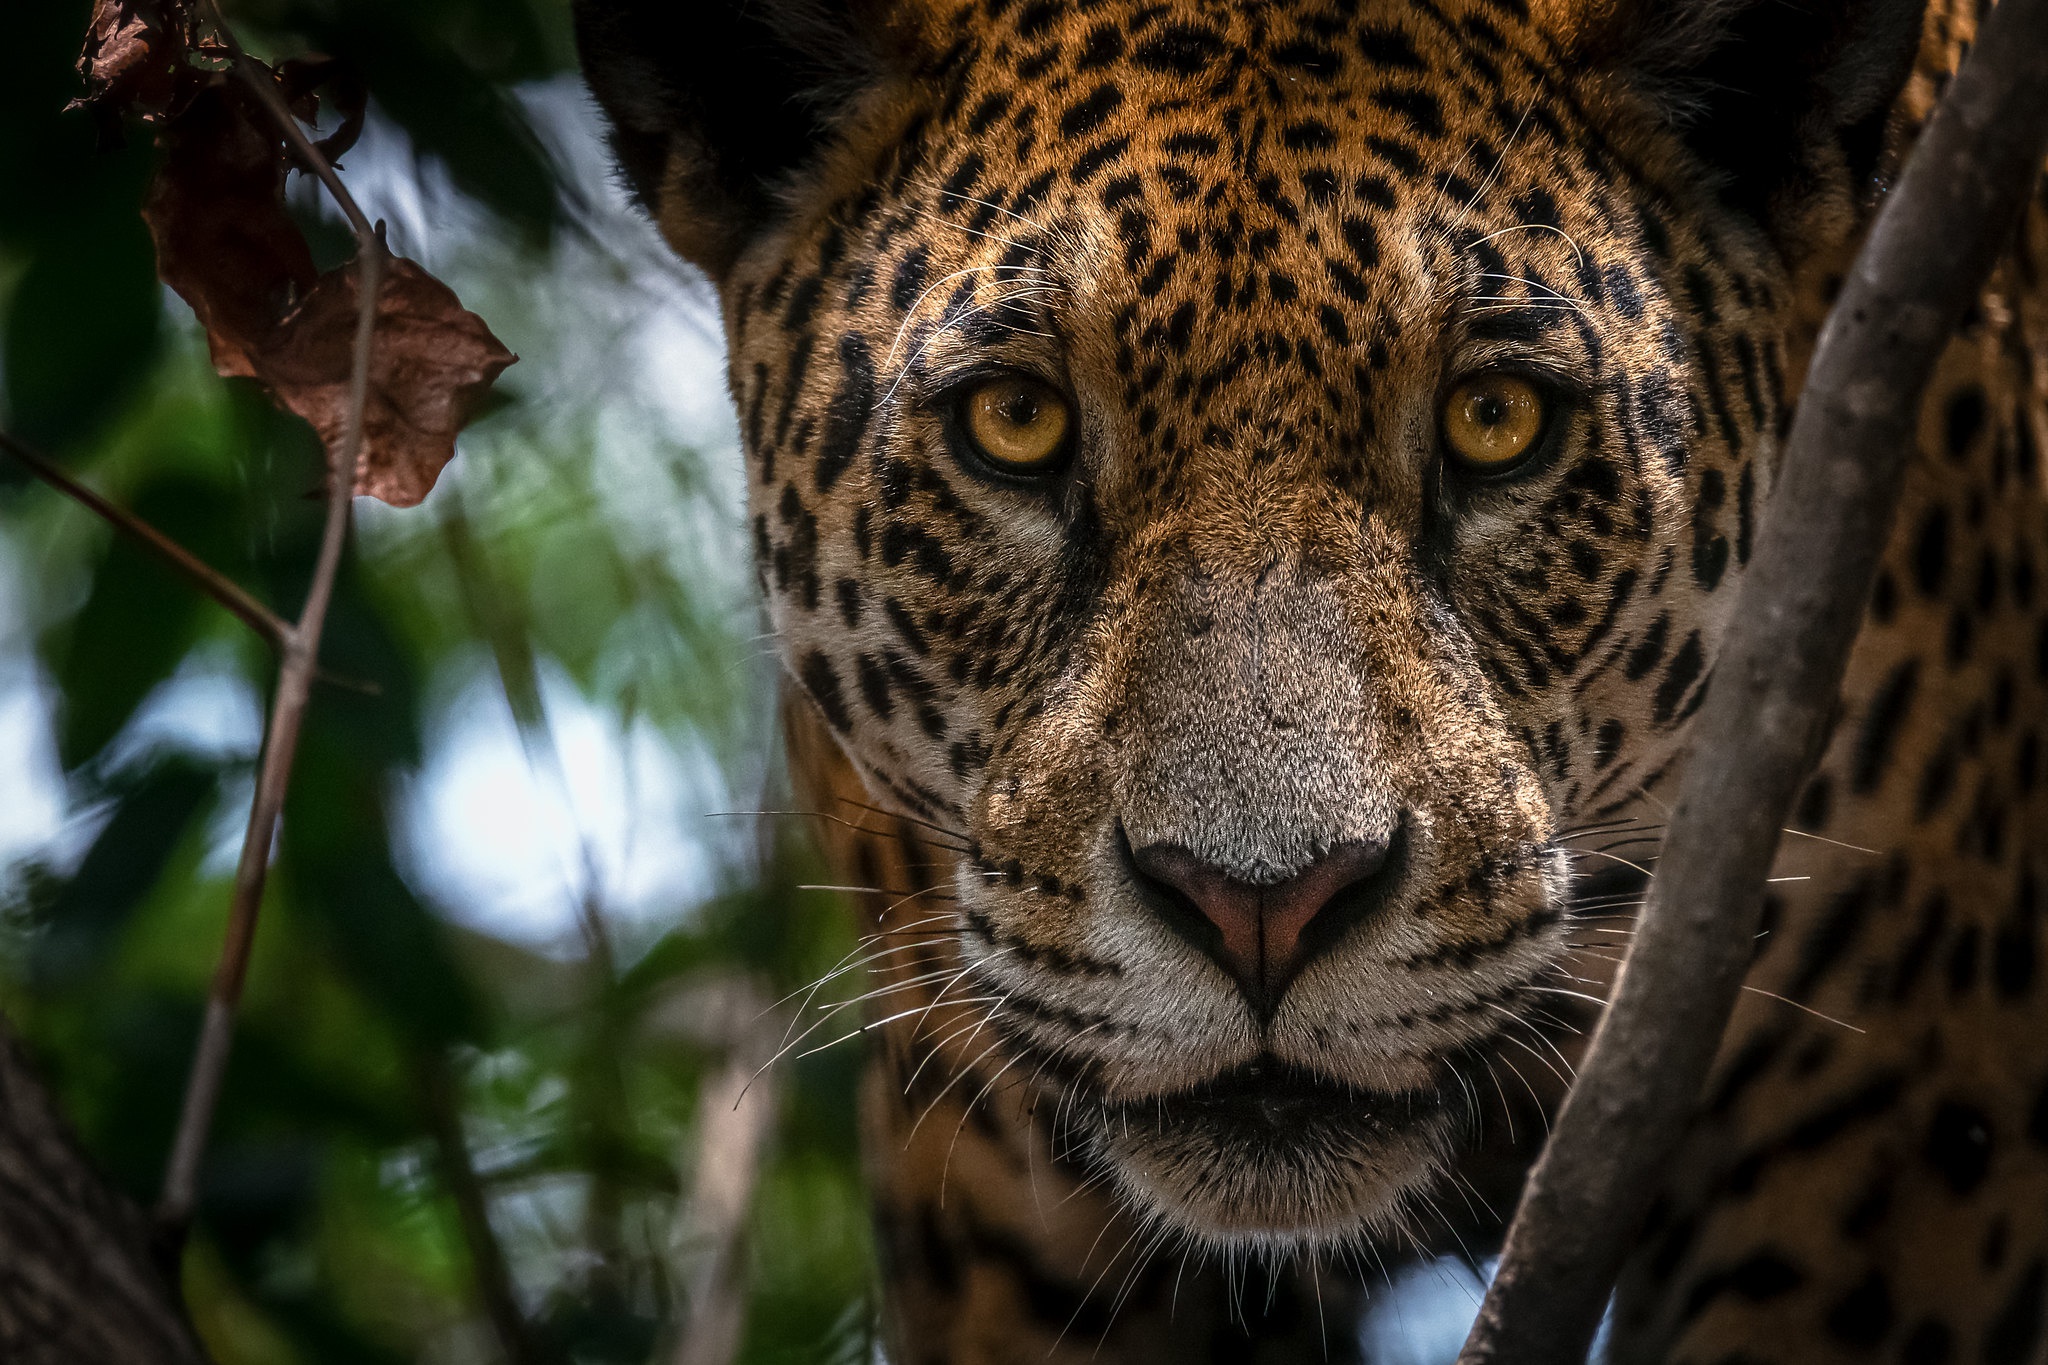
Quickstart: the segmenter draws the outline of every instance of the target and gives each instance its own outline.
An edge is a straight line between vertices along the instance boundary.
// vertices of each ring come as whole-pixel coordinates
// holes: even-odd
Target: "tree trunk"
[[[4,1020],[0,1020],[0,1361],[17,1365],[203,1365],[206,1358],[149,1256],[145,1219],[124,1197],[109,1188],[88,1163]]]

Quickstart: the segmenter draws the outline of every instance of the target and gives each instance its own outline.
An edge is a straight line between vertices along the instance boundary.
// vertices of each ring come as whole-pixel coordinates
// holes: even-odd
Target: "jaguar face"
[[[874,77],[837,107],[824,152],[752,190],[723,157],[703,96],[660,76],[642,30],[627,54],[586,14],[585,44],[666,97],[658,117],[611,87],[622,152],[673,239],[719,279],[750,476],[752,534],[769,610],[791,676],[884,803],[940,830],[961,849],[951,930],[993,1037],[1134,1207],[1218,1247],[1338,1244],[1389,1224],[1464,1138],[1472,1093],[1546,1060],[1538,1022],[1567,981],[1576,834],[1666,782],[1703,688],[1774,450],[1787,369],[1776,311],[1786,267],[1759,223],[1729,211],[1654,103],[1602,67],[1559,80],[1559,25],[1514,3],[979,3],[888,6]],[[711,201],[748,226],[720,235]]]

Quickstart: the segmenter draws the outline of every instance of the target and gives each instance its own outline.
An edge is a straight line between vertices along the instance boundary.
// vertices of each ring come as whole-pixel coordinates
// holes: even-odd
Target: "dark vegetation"
[[[369,131],[340,169],[372,218],[393,211],[392,252],[423,257],[526,360],[497,384],[435,494],[409,512],[359,505],[339,566],[215,1121],[196,1172],[196,1208],[134,1229],[178,1276],[199,1339],[218,1362],[645,1361],[704,1347],[691,1325],[737,1322],[739,1360],[812,1360],[865,1350],[868,1245],[851,1144],[855,1054],[841,1047],[779,1065],[748,1100],[772,1103],[773,1126],[734,1124],[730,1097],[788,1021],[768,1003],[828,971],[853,941],[790,823],[706,813],[773,805],[771,684],[738,572],[738,508],[717,474],[723,428],[675,419],[648,385],[597,383],[648,321],[650,279],[670,303],[690,293],[560,128],[578,125],[566,0],[256,0],[226,7],[237,36],[260,58],[335,57],[343,77],[316,136],[367,89]],[[224,928],[279,651],[154,555],[0,451],[0,683],[18,733],[1,778],[0,1007],[96,1166],[138,1210],[156,1210]],[[91,6],[71,0],[11,9],[0,121],[0,432],[169,536],[280,619],[296,618],[314,583],[325,515],[322,441],[250,379],[218,379],[191,311],[163,287],[142,217],[163,130],[105,111],[67,111]],[[434,870],[457,854],[434,841],[503,838],[497,806],[431,819],[434,788],[484,711],[522,784],[582,817],[590,733],[686,783],[650,822],[690,870],[643,886],[597,814],[557,877],[507,890],[517,913]],[[308,176],[294,172],[287,204],[315,271],[342,267],[358,244]],[[689,1198],[704,1153],[763,1162],[744,1226],[726,1226]],[[192,185],[185,215],[217,234],[251,223],[251,206]],[[710,367],[671,382],[716,396],[722,381]]]

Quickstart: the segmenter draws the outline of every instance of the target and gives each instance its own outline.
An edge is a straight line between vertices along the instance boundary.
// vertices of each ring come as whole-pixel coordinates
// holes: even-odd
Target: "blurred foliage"
[[[754,839],[747,820],[685,831],[710,866],[703,891],[621,916],[594,869],[570,879],[577,935],[536,947],[438,905],[409,799],[446,735],[435,708],[478,676],[492,680],[539,782],[565,784],[550,678],[626,736],[646,735],[738,805],[769,804],[772,678],[754,640],[729,479],[650,416],[621,457],[610,447],[637,398],[600,392],[619,319],[573,306],[589,288],[627,297],[645,263],[604,244],[603,175],[571,174],[530,116],[532,95],[572,66],[567,0],[230,0],[242,36],[267,56],[326,51],[364,73],[389,147],[409,141],[417,184],[445,186],[431,264],[528,359],[502,382],[512,400],[466,437],[450,480],[416,512],[366,514],[337,596],[303,745],[183,1280],[194,1318],[221,1364],[499,1360],[476,1280],[477,1247],[452,1190],[464,1166],[475,1174],[518,1301],[549,1359],[649,1362],[674,1347],[678,1243],[701,1085],[725,1060],[723,1042],[681,1023],[707,984],[740,982],[764,999],[803,987],[851,950],[851,930],[788,828]],[[49,849],[0,872],[0,997],[103,1168],[141,1204],[153,1200],[217,943],[255,755],[236,718],[266,697],[273,666],[265,646],[149,558],[0,457],[0,553],[18,567],[22,637],[9,642],[45,700],[69,815]],[[10,11],[0,126],[0,421],[287,613],[301,602],[318,538],[318,447],[249,386],[215,379],[188,313],[157,284],[138,210],[153,155],[146,136],[99,148],[89,119],[66,114],[85,0],[42,0]],[[746,1362],[865,1358],[870,1249],[852,1142],[856,1055],[842,1047],[776,1067],[782,1107],[748,1233]],[[151,720],[170,680],[199,681],[227,740]],[[26,776],[0,772],[0,805],[23,798]],[[331,252],[340,239],[296,198]],[[456,1114],[459,1151],[436,1112]]]

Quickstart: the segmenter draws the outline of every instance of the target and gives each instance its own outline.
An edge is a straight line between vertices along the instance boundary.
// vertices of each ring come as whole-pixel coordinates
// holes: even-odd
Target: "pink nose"
[[[1291,878],[1259,886],[1239,880],[1175,843],[1156,843],[1132,850],[1131,859],[1142,880],[1152,883],[1150,901],[1193,932],[1189,936],[1236,981],[1254,1007],[1267,1014],[1302,967],[1333,944],[1355,916],[1343,912],[1375,898],[1357,894],[1386,867],[1392,841],[1379,839],[1342,842]],[[1188,910],[1199,916],[1200,924],[1187,926]]]

